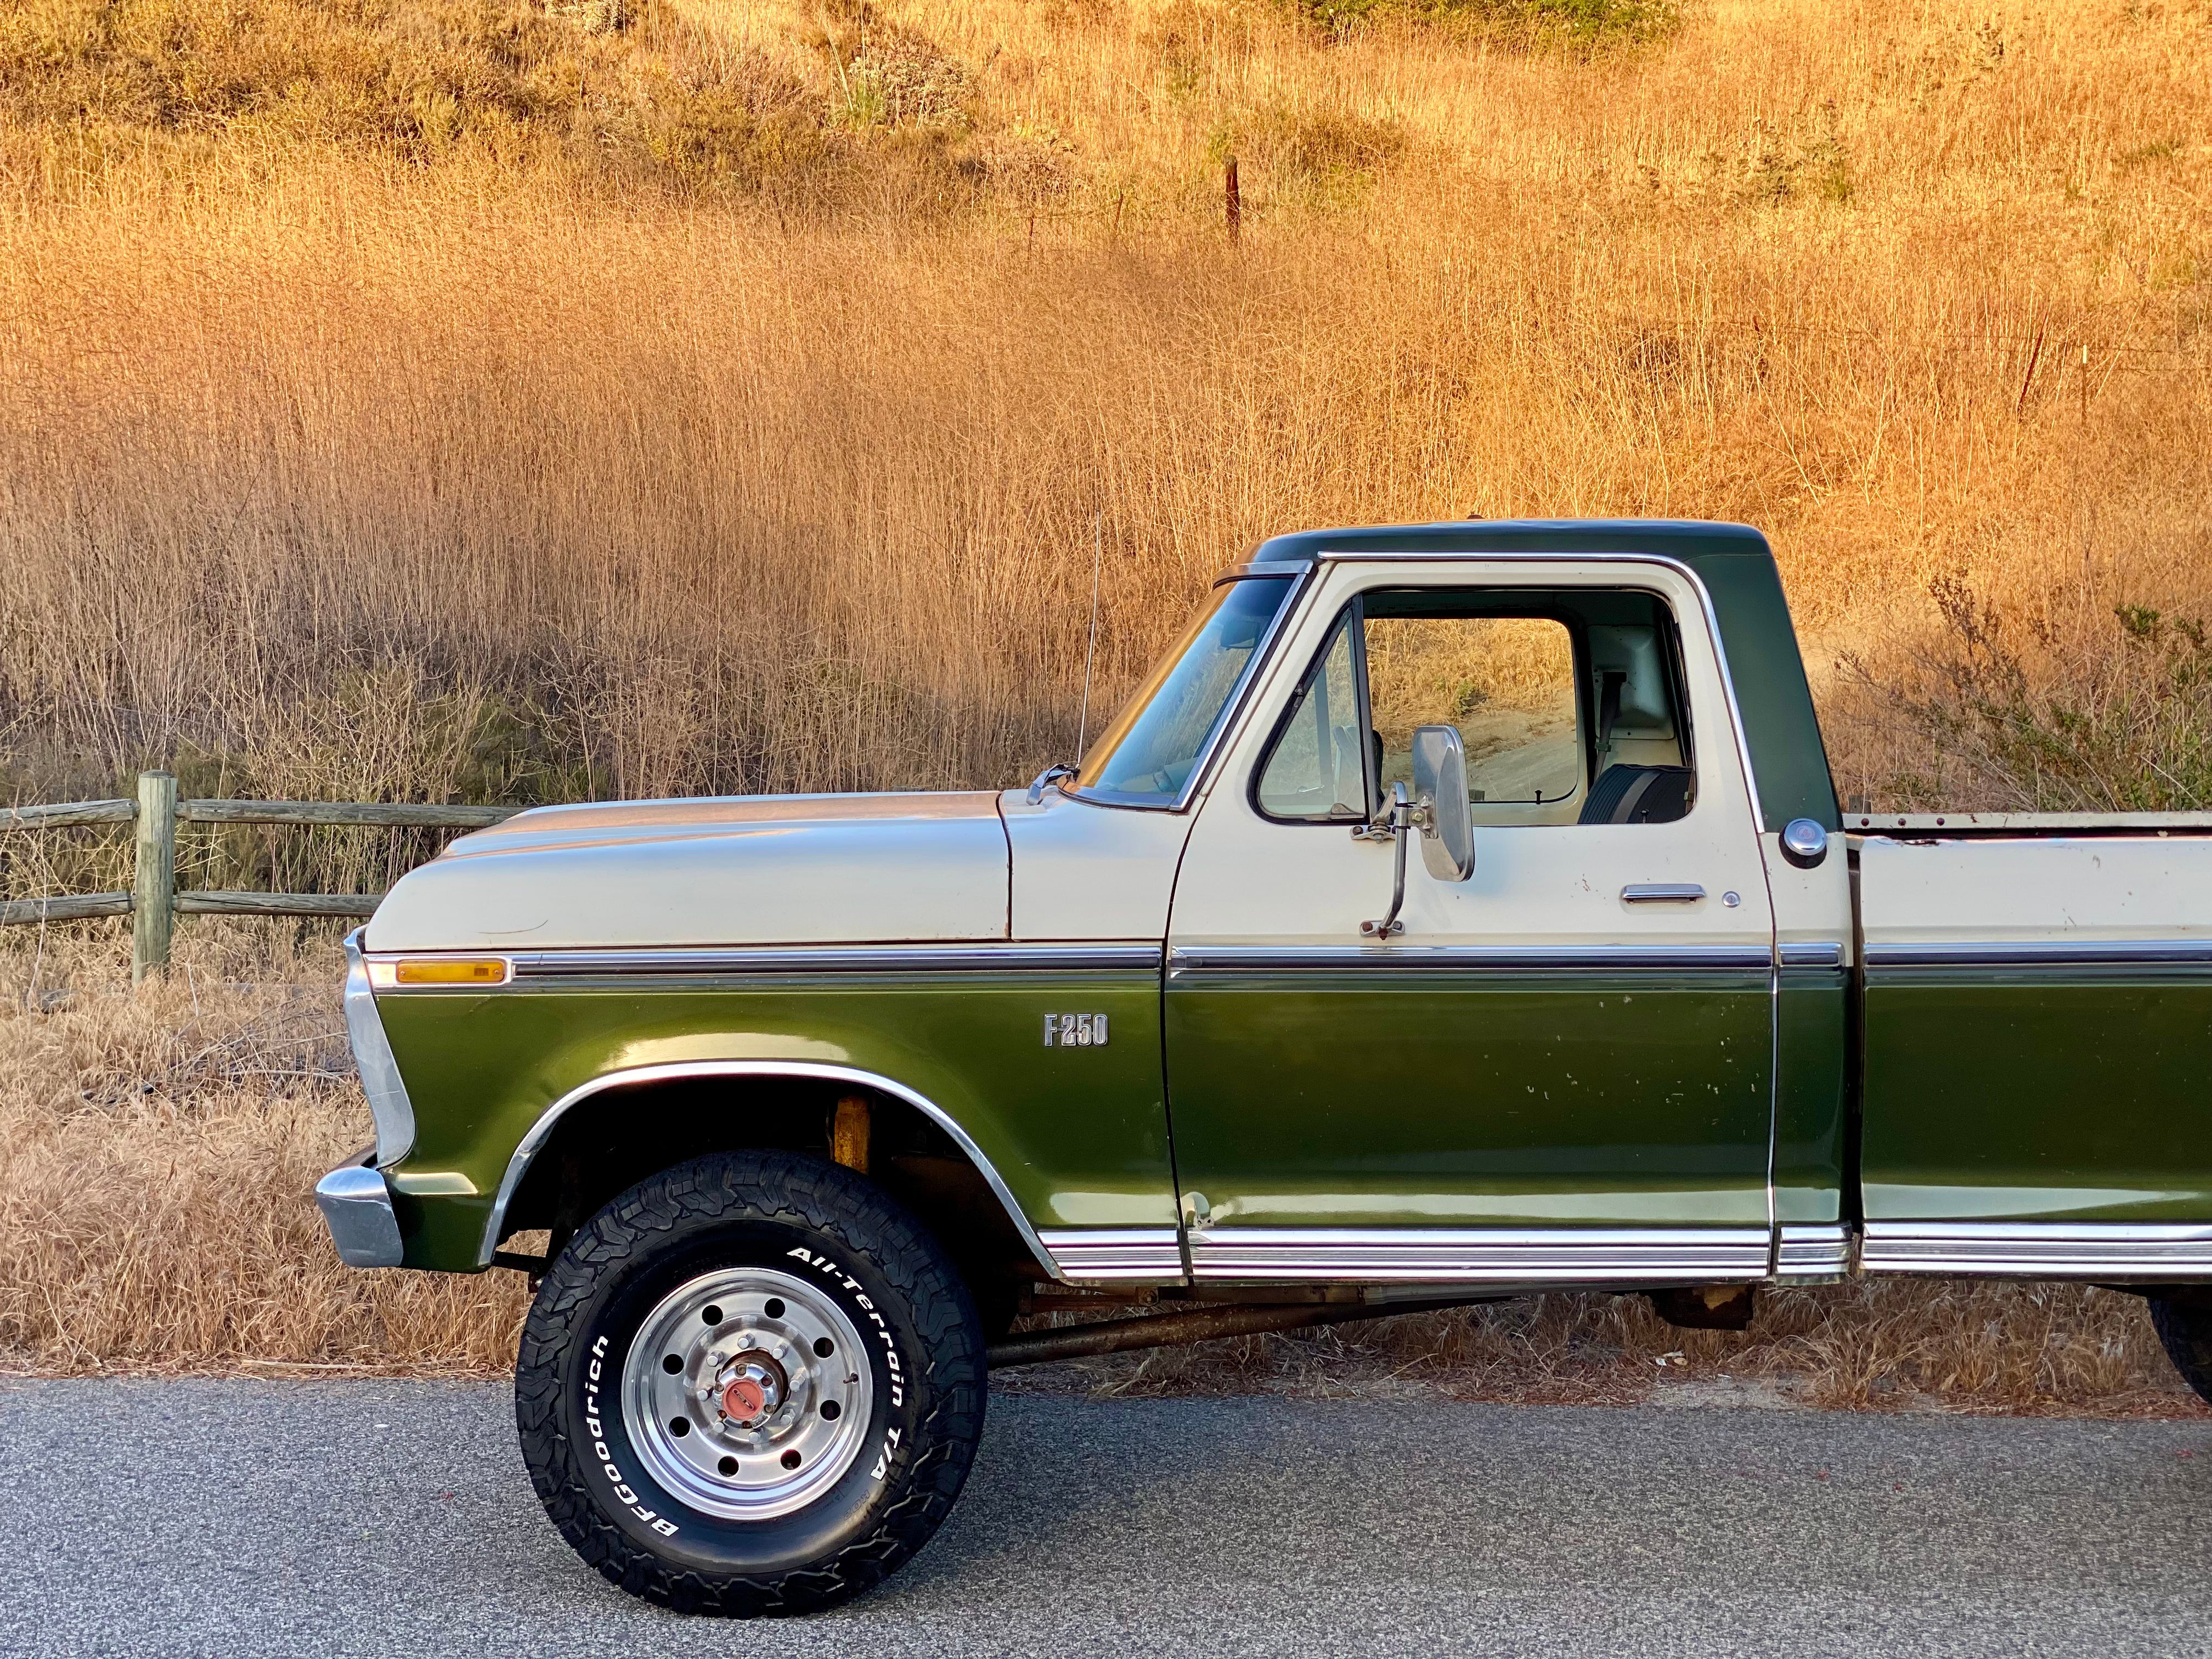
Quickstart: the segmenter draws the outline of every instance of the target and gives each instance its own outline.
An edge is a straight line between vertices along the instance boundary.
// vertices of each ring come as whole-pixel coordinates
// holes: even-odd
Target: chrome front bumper
[[[349,1266],[358,1267],[390,1267],[402,1266],[404,1249],[391,1194],[383,1176],[367,1163],[371,1154],[366,1153],[329,1173],[319,1182],[314,1193],[339,1257]]]

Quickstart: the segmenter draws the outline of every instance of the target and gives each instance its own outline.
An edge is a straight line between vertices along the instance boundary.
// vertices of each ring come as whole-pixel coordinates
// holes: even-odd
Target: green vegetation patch
[[[1956,577],[1937,577],[1929,589],[1945,627],[1925,665],[1934,672],[1925,690],[1888,693],[1889,701],[1924,741],[1928,766],[1891,782],[1901,799],[1936,805],[1957,797],[1961,779],[2014,810],[2154,812],[2212,810],[2212,628],[2201,619],[2126,603],[2114,608],[2111,630],[2081,641],[2057,639],[2046,624],[2008,617]],[[1844,665],[1872,684],[1864,665],[1847,657]],[[2063,672],[2039,672],[2031,659],[2046,659]]]

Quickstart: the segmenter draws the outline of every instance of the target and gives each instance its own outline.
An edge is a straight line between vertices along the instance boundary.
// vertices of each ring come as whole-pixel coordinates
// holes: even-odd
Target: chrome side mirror
[[[1475,860],[1464,752],[1461,734],[1453,726],[1437,725],[1418,727],[1412,742],[1413,793],[1416,805],[1413,820],[1420,828],[1424,866],[1433,878],[1452,882],[1464,881],[1473,874]]]
[[[1410,796],[1405,783],[1392,783],[1389,803],[1373,821],[1352,830],[1355,840],[1395,842],[1395,874],[1390,907],[1383,918],[1362,921],[1359,931],[1364,938],[1386,940],[1405,931],[1399,917],[1404,901],[1407,842],[1418,830],[1425,868],[1433,878],[1455,882],[1468,879],[1475,866],[1472,823],[1462,740],[1456,729],[1447,725],[1417,727],[1411,753],[1415,788]]]

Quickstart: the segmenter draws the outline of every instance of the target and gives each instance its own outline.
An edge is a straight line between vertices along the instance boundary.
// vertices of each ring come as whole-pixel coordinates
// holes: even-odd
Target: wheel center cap
[[[740,1427],[751,1428],[781,1406],[787,1392],[787,1382],[780,1365],[765,1355],[749,1356],[722,1375],[720,1404],[725,1415]]]

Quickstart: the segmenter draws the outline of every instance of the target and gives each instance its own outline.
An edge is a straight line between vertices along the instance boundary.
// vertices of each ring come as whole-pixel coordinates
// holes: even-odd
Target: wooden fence
[[[168,963],[175,917],[179,914],[365,918],[373,912],[382,894],[322,894],[176,890],[175,878],[178,825],[185,823],[470,829],[495,825],[524,809],[520,807],[179,799],[175,775],[166,772],[140,773],[137,798],[0,809],[0,829],[46,830],[82,825],[135,823],[133,883],[130,890],[0,901],[0,927],[128,915],[132,920],[134,981]]]

